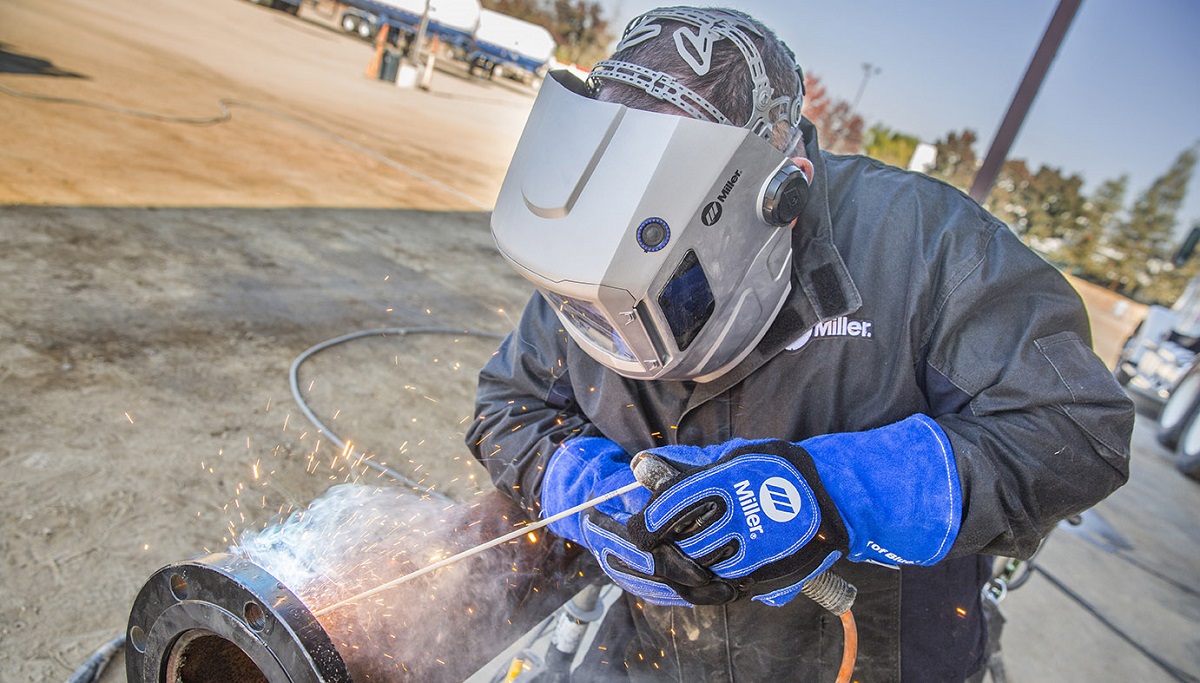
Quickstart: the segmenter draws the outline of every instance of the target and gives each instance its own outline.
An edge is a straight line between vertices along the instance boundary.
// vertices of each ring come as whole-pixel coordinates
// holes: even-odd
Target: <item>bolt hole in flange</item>
[[[250,601],[245,604],[243,611],[244,621],[251,629],[257,632],[262,631],[266,625],[266,616],[262,607],[256,602]]]
[[[144,630],[138,626],[132,626],[129,631],[128,642],[138,653],[144,653],[147,645],[147,636]]]
[[[170,591],[176,600],[181,601],[186,600],[188,596],[188,586],[187,581],[181,574],[171,574],[169,578],[169,585]]]

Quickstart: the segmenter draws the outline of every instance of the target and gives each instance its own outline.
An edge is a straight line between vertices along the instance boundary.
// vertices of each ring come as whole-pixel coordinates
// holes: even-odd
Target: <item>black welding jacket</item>
[[[861,640],[855,681],[959,681],[980,666],[984,632],[978,592],[989,574],[988,553],[1026,558],[1055,523],[1096,503],[1126,481],[1134,407],[1091,348],[1089,324],[1078,295],[1058,272],[1019,242],[1009,230],[962,193],[942,183],[861,157],[820,153],[812,127],[806,123],[807,151],[816,168],[809,201],[794,230],[793,289],[783,311],[755,350],[733,370],[709,383],[627,380],[594,361],[569,338],[543,297],[532,296],[521,320],[480,374],[476,418],[466,440],[499,487],[538,517],[541,478],[547,460],[562,440],[582,434],[611,438],[630,453],[668,443],[709,445],[736,437],[799,440],[823,434],[876,428],[921,412],[936,419],[953,444],[963,493],[962,529],[948,559],[936,566],[898,569],[840,561],[834,568],[860,589],[854,610]],[[620,603],[607,620],[603,646],[588,659],[597,680],[760,681],[833,681],[840,660],[842,636],[838,620],[800,596],[779,609],[748,601],[689,609]]]

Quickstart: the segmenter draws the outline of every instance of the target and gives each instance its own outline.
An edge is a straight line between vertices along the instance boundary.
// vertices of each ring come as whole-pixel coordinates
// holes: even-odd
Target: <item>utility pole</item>
[[[411,57],[414,63],[420,64],[421,55],[427,32],[430,19],[431,5],[431,0],[425,0],[424,9],[418,27],[417,33],[413,41],[413,46],[411,51]]]
[[[871,76],[881,73],[881,68],[870,63],[863,63],[862,66],[864,72],[863,77],[851,108],[853,112],[857,112],[858,105],[864,92],[868,82]]]
[[[1082,0],[1061,0],[1032,59],[970,190],[969,195],[982,205],[990,192],[1012,145],[1051,64],[1080,5]]]

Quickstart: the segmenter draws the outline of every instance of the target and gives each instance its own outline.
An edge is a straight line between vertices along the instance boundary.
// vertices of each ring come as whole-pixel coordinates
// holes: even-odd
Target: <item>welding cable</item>
[[[124,633],[110,640],[97,650],[68,678],[66,683],[97,683],[105,669],[118,651],[125,645],[126,639]]]
[[[76,98],[53,96],[16,90],[0,84],[0,92],[15,97],[50,103],[77,105],[160,122],[202,126],[216,125],[232,120],[231,107],[239,107],[252,110],[278,118],[308,129],[341,145],[372,158],[382,164],[450,194],[480,210],[490,211],[492,206],[395,160],[393,160],[369,147],[362,145],[314,124],[284,113],[259,105],[231,98],[221,98],[216,101],[221,114],[207,117],[189,117],[168,115]]]
[[[299,387],[298,370],[305,361],[324,350],[346,342],[372,336],[403,336],[425,334],[467,336],[498,340],[503,339],[503,335],[490,332],[456,328],[428,327],[417,328],[389,328],[361,330],[336,337],[312,346],[297,357],[290,366],[289,377],[292,397],[302,412],[314,427],[338,448],[345,451],[346,443],[316,416],[305,400]],[[421,485],[384,464],[366,458],[365,452],[360,454],[350,453],[359,457],[362,463],[391,477],[401,484],[446,503],[455,502],[443,494]]]

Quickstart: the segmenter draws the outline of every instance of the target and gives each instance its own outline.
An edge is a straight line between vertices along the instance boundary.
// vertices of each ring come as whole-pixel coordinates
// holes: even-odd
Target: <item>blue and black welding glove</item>
[[[660,487],[644,510],[628,519],[629,535],[644,552],[665,544],[674,545],[734,588],[734,599],[747,596],[770,605],[782,605],[794,598],[807,582],[829,568],[839,557],[894,566],[905,564],[932,565],[945,557],[957,535],[961,516],[961,489],[950,441],[934,420],[921,414],[866,432],[832,434],[793,443],[772,439],[754,441],[737,439],[711,447],[667,446],[649,450],[680,472]]]
[[[640,487],[630,492],[603,502],[594,507],[550,524],[548,528],[558,535],[589,548],[605,572],[618,586],[654,604],[689,606],[698,601],[692,594],[698,592],[701,600],[711,600],[705,591],[709,585],[720,591],[729,590],[723,582],[714,582],[713,574],[682,553],[677,546],[667,543],[648,550],[639,550],[629,538],[625,523],[633,514],[639,512],[650,498],[650,491]],[[629,457],[616,442],[600,437],[576,437],[562,443],[548,461],[542,483],[541,500],[543,516],[549,517],[634,482]]]

